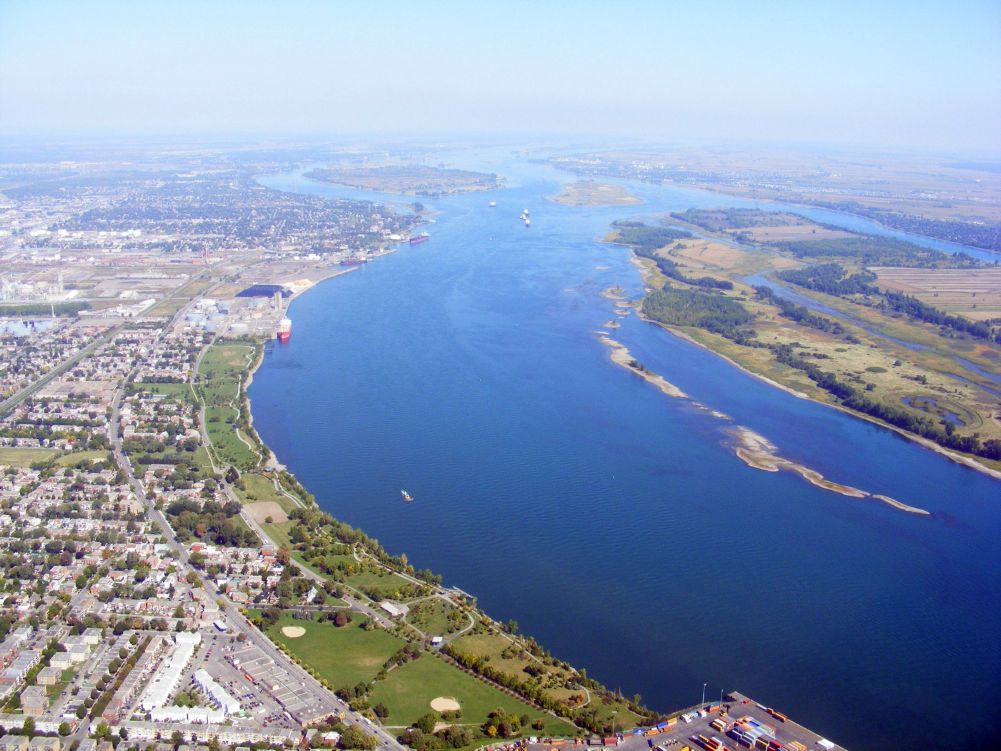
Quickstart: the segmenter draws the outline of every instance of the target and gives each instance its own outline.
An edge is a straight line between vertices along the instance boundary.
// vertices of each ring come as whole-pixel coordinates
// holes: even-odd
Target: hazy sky
[[[899,2],[711,2],[473,2],[297,2],[187,2],[179,0],[117,2],[0,0],[0,128],[9,133],[303,133],[372,132],[382,134],[470,133],[611,134],[663,139],[701,137],[912,145],[941,149],[1001,152],[1001,1]]]

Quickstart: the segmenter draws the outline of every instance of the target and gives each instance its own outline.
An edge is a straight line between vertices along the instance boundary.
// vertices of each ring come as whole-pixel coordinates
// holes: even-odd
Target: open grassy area
[[[268,630],[268,634],[273,640],[286,646],[289,651],[311,667],[334,688],[350,687],[362,682],[371,681],[390,657],[402,646],[403,642],[395,636],[380,629],[367,631],[360,627],[359,617],[347,626],[339,628],[328,622],[322,623],[294,619],[285,613],[278,622]],[[307,632],[300,638],[290,638],[283,635],[282,628],[286,626],[302,626]]]
[[[550,200],[561,204],[575,206],[599,206],[628,205],[642,203],[640,199],[630,194],[624,186],[612,183],[601,183],[589,180],[582,180],[566,184],[559,195],[553,196]]]
[[[925,269],[877,267],[870,269],[878,275],[878,283],[880,287],[905,293],[942,310],[962,315],[973,320],[984,320],[1001,316],[1001,268],[996,267],[977,269]]]
[[[193,298],[206,290],[213,283],[208,280],[194,279],[175,290],[168,297],[161,300],[148,311],[147,315],[154,316],[172,316]]]
[[[258,502],[272,502],[278,504],[286,514],[290,512],[298,506],[284,493],[277,489],[271,478],[257,473],[246,473],[241,476],[243,489],[237,487],[236,491],[242,501],[246,504]]]
[[[288,531],[291,525],[291,522],[273,523],[260,522],[260,525],[263,530],[278,546],[290,549],[291,545],[288,535]],[[293,553],[293,557],[300,562],[302,562],[301,556],[297,557]]]
[[[60,452],[56,449],[34,448],[0,447],[0,465],[19,467],[27,467],[36,462],[48,461],[57,456]]]
[[[253,441],[240,431],[240,387],[245,373],[256,352],[255,346],[240,344],[218,344],[210,347],[201,360],[198,376],[198,391],[206,406],[205,416],[206,428],[213,452],[221,463],[245,468],[255,466],[260,459]]]
[[[531,721],[542,717],[546,724],[545,734],[560,735],[575,735],[576,729],[572,725],[532,707],[469,675],[441,659],[429,654],[392,671],[385,680],[377,683],[372,695],[372,704],[383,703],[389,708],[389,717],[384,721],[388,726],[409,725],[431,710],[430,702],[439,696],[454,697],[462,707],[461,724],[479,725],[485,722],[490,712],[500,708],[511,714],[528,715]]]
[[[54,464],[58,466],[71,466],[83,460],[98,461],[103,461],[108,459],[109,452],[106,450],[87,450],[85,451],[67,453],[60,456],[55,459]]]
[[[190,385],[186,383],[135,383],[129,385],[130,390],[139,391],[150,393],[163,394],[173,399],[194,402],[194,397]]]
[[[406,618],[407,622],[415,626],[428,635],[439,635],[443,636],[460,630],[469,624],[469,619],[458,608],[439,597],[434,597],[419,602],[412,605]]]
[[[344,579],[344,583],[364,592],[373,594],[383,598],[404,601],[408,599],[406,591],[411,585],[408,581],[392,573],[381,570],[376,571],[368,570],[348,576]]]

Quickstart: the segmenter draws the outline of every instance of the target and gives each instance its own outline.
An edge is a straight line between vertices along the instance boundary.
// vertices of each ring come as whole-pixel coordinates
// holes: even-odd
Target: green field
[[[244,468],[255,467],[260,459],[253,441],[239,429],[240,415],[240,384],[249,365],[256,353],[255,346],[240,344],[217,344],[208,349],[201,361],[198,373],[198,391],[206,406],[205,416],[206,428],[213,452],[220,462]]]
[[[510,714],[520,715],[527,714],[532,721],[542,717],[546,723],[545,734],[560,735],[575,735],[576,728],[564,721],[547,714],[467,674],[441,659],[431,655],[425,655],[392,671],[384,681],[377,682],[371,700],[373,704],[384,703],[391,713],[384,723],[393,726],[409,725],[431,710],[430,703],[436,697],[442,696],[455,698],[462,707],[461,724],[479,725],[485,722],[490,712],[499,708]]]
[[[380,629],[366,631],[360,627],[360,617],[345,627],[339,628],[328,622],[322,623],[295,619],[284,613],[280,620],[266,632],[276,642],[284,645],[305,664],[310,666],[335,689],[353,686],[361,682],[370,682],[389,658],[402,646],[403,642],[395,636]],[[303,626],[307,633],[299,638],[288,638],[280,632],[283,626]]]
[[[445,635],[461,629],[469,625],[468,617],[464,616],[459,620],[453,622],[449,620],[449,615],[457,612],[457,608],[439,597],[433,597],[412,605],[406,618],[407,622],[413,625],[428,635]]]
[[[286,495],[276,488],[271,478],[255,473],[246,473],[241,476],[244,489],[236,488],[236,492],[244,503],[265,502],[276,502],[287,514],[298,506]]]
[[[57,456],[60,452],[56,449],[34,448],[0,447],[0,465],[20,467],[27,467],[36,462],[48,461]]]
[[[130,391],[141,391],[166,395],[173,399],[180,400],[193,401],[194,399],[189,383],[136,383],[130,385]]]
[[[368,593],[374,594],[379,597],[403,601],[412,599],[412,595],[408,596],[407,589],[411,586],[409,582],[401,577],[381,569],[377,571],[367,570],[347,577],[343,580],[345,584]]]
[[[58,466],[71,466],[82,460],[86,459],[92,461],[103,461],[108,459],[109,452],[105,450],[87,450],[85,451],[75,452],[64,454],[55,459],[54,463]]]

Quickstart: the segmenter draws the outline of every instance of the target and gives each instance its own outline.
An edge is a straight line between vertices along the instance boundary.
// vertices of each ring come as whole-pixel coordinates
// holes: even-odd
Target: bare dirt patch
[[[305,635],[306,629],[300,626],[284,626],[281,630],[283,635],[288,638],[299,638]]]
[[[877,274],[879,286],[889,290],[902,292],[913,296],[926,303],[946,311],[968,317],[974,320],[983,320],[1001,315],[1001,268],[963,269],[927,269],[875,267],[871,270]]]
[[[460,704],[454,697],[447,697],[442,696],[434,698],[429,704],[434,711],[441,712],[454,711],[458,711],[462,708]]]
[[[751,235],[755,242],[776,242],[800,240],[816,240],[839,239],[853,237],[851,233],[829,229],[812,224],[805,224],[801,225],[777,226],[766,226],[740,230]]]
[[[270,516],[273,523],[283,523],[289,520],[285,511],[277,502],[271,501],[262,501],[243,505],[243,508],[253,520],[259,524],[265,523],[266,519]]]
[[[692,242],[687,240],[680,243],[672,255],[691,262],[704,268],[732,269],[746,260],[746,254],[737,248],[721,243],[709,241],[700,241]]]

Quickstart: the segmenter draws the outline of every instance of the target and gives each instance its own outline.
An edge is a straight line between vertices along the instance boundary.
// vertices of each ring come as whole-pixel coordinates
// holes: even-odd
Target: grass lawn
[[[546,723],[545,734],[574,735],[576,730],[572,725],[542,712],[465,673],[443,660],[431,655],[425,655],[414,661],[392,671],[384,681],[377,682],[372,695],[372,704],[383,703],[391,711],[384,723],[392,726],[409,725],[431,710],[430,703],[436,696],[454,697],[462,707],[461,724],[479,725],[486,721],[488,714],[498,708],[519,716],[526,713],[532,721],[541,717]],[[528,734],[539,732],[528,729]]]
[[[137,383],[130,385],[130,389],[137,392],[141,391],[149,393],[163,394],[178,401],[194,401],[190,386],[188,383]]]
[[[268,635],[313,668],[336,689],[353,686],[361,682],[371,681],[386,662],[404,643],[395,636],[380,629],[366,631],[360,627],[360,620],[357,616],[350,625],[339,628],[328,622],[322,623],[293,619],[288,614],[284,614],[274,627],[268,628]],[[306,629],[306,634],[299,638],[288,638],[280,632],[283,626],[300,626]]]
[[[291,522],[273,523],[269,523],[263,522],[259,524],[266,534],[280,547],[291,548],[291,544],[288,537],[288,530],[291,526]]]
[[[0,465],[20,467],[27,467],[36,462],[47,461],[57,456],[60,452],[56,449],[34,448],[2,447],[0,450]]]
[[[407,580],[388,572],[364,571],[344,578],[344,583],[350,586],[366,592],[373,592],[384,598],[406,601],[407,597],[403,596],[410,584]]]
[[[458,612],[457,608],[438,597],[436,597],[413,604],[405,620],[426,633],[432,635],[445,635],[459,630],[468,624],[468,617],[464,616],[453,625],[449,620],[449,614]]]
[[[71,466],[82,460],[86,459],[92,461],[104,461],[108,459],[108,450],[84,450],[86,451],[75,452],[64,454],[55,459],[54,464],[58,466]]]
[[[542,665],[526,654],[519,653],[502,656],[512,643],[506,637],[493,633],[478,633],[465,635],[455,640],[451,645],[459,651],[486,658],[494,669],[522,679],[527,675],[524,671],[525,666],[544,667],[547,673],[557,677],[557,685],[562,686],[574,676],[565,669]],[[607,705],[602,702],[594,702],[587,708],[597,710],[597,717],[610,722],[613,713],[621,727],[632,727],[641,719],[628,709],[627,705],[623,702],[616,700]],[[564,700],[580,692],[578,688],[570,690],[560,687],[547,688],[546,693],[556,700]]]
[[[235,489],[243,503],[264,502],[276,502],[287,514],[297,507],[293,501],[286,495],[275,488],[273,481],[268,477],[254,473],[246,473],[241,476],[245,490]]]
[[[239,411],[235,408],[224,406],[211,406],[206,409],[206,431],[215,453],[222,462],[239,466],[248,466],[256,464],[258,460],[257,452],[246,444],[254,445],[244,434],[242,441],[235,425],[239,418]]]

